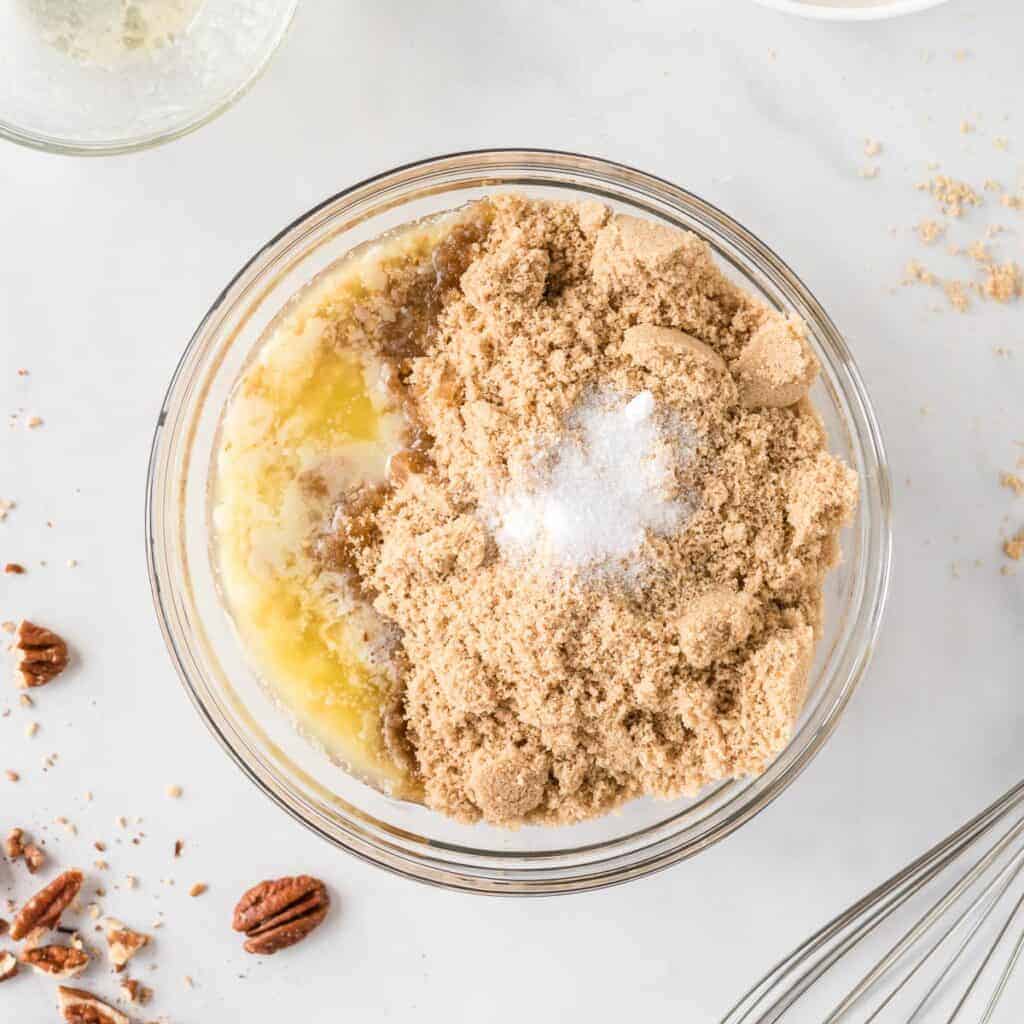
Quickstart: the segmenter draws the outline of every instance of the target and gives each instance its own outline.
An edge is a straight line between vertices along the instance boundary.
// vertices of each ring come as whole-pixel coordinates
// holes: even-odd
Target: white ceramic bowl
[[[802,17],[821,20],[842,21],[862,21],[881,20],[914,13],[938,6],[949,0],[877,0],[869,5],[848,3],[843,0],[753,0],[763,6]]]

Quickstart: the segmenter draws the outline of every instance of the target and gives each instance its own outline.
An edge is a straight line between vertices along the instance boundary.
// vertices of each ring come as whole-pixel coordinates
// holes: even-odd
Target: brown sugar
[[[386,719],[389,748],[401,749],[421,781],[426,804],[458,819],[506,824],[570,822],[600,814],[634,797],[690,795],[711,781],[761,772],[786,743],[803,703],[822,615],[822,581],[838,557],[837,534],[857,505],[857,476],[825,450],[825,432],[806,396],[819,368],[801,322],[765,307],[726,279],[698,237],[643,220],[613,215],[597,203],[565,204],[499,195],[478,211],[486,225],[461,250],[462,272],[434,302],[403,372],[404,401],[426,443],[424,460],[362,509],[355,533],[344,505],[334,515],[334,532],[351,538],[348,562],[377,612],[398,628],[402,682]],[[494,517],[512,500],[570,499],[599,442],[586,433],[593,423],[636,413],[658,472],[650,510],[669,508],[680,518],[641,530],[627,552],[578,543],[577,533],[595,528],[586,508],[561,549],[550,532],[536,546],[510,547]],[[647,470],[611,460],[608,502],[620,480],[639,486]],[[382,354],[370,308],[363,320],[366,344]],[[390,306],[406,286],[397,277],[380,295]]]

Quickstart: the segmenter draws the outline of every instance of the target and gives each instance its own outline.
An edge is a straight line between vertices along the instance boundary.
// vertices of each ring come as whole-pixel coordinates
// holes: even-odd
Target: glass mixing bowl
[[[130,5],[118,0],[4,0],[0,5],[0,137],[37,149],[73,155],[109,155],[147,148],[179,137],[203,125],[230,107],[258,77],[282,42],[299,0],[134,0]]]
[[[713,206],[675,185],[624,166],[585,156],[534,150],[497,150],[448,155],[399,168],[347,189],[300,217],[257,253],[225,288],[199,326],[173,376],[156,428],[149,470],[146,532],[151,583],[161,629],[184,686],[213,733],[246,774],[273,800],[317,834],[364,859],[404,876],[461,890],[500,894],[547,894],[591,889],[646,875],[707,848],[748,821],[783,791],[812,759],[832,732],[869,662],[882,615],[890,564],[890,482],[882,441],[861,377],[836,326],[794,273],[764,244]],[[210,545],[210,489],[220,415],[240,371],[268,324],[295,292],[352,248],[392,228],[510,188],[535,197],[567,199],[596,198],[615,208],[687,229],[707,240],[728,274],[773,307],[795,312],[806,320],[823,369],[812,395],[828,429],[831,448],[858,471],[862,487],[856,521],[843,534],[844,561],[827,578],[825,623],[805,707],[789,744],[762,776],[710,786],[696,798],[671,801],[638,800],[603,818],[560,828],[527,827],[516,831],[458,824],[420,805],[391,799],[348,774],[299,736],[251,668],[220,599]]]

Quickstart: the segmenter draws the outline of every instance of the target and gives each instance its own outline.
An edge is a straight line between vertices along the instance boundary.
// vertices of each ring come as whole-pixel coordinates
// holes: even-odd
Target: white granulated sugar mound
[[[675,494],[675,471],[692,449],[693,436],[674,417],[659,410],[650,391],[641,392],[631,399],[614,392],[593,392],[571,415],[563,440],[540,460],[548,468],[529,489],[514,488],[497,501],[489,520],[499,546],[505,554],[516,559],[543,552],[555,563],[572,569],[623,564],[640,548],[647,534],[669,535],[681,529],[691,511],[686,501]]]

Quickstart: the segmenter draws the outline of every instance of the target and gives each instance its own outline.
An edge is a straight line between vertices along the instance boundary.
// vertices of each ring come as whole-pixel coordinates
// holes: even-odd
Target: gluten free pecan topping
[[[14,977],[18,971],[18,963],[16,957],[8,951],[2,951],[0,954],[0,983]]]
[[[329,908],[329,897],[325,886],[319,879],[304,875],[263,881],[246,892],[236,905],[233,921],[233,929],[249,936],[243,948],[248,952],[259,955],[269,955],[301,941],[323,921]]]
[[[38,687],[51,681],[65,669],[68,663],[68,650],[65,641],[58,635],[50,630],[22,619],[17,630],[15,647],[20,685],[24,688]]]
[[[121,922],[111,917],[104,922],[106,939],[108,943],[108,955],[116,971],[121,971],[133,956],[152,941],[150,936],[130,929]]]
[[[83,874],[75,869],[64,872],[26,902],[16,915],[11,928],[11,937],[17,942],[36,930],[56,927],[64,910],[69,906],[78,893],[83,882]]]
[[[34,968],[37,972],[63,979],[70,979],[76,977],[84,971],[90,962],[89,956],[83,951],[69,946],[45,945],[24,951],[21,956],[22,962]]]
[[[87,991],[64,986],[58,988],[58,1005],[64,1021],[68,1024],[132,1024],[128,1016],[103,1002]]]

